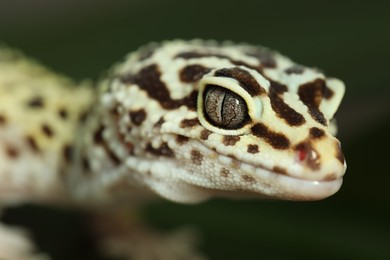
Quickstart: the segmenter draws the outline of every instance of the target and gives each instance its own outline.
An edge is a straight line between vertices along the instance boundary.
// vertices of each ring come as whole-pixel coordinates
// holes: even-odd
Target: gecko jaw
[[[279,174],[274,172],[264,169],[256,168],[256,174],[259,178],[273,182],[274,189],[271,190],[277,190],[277,194],[271,195],[273,197],[281,198],[289,200],[319,200],[324,199],[336,193],[340,188],[342,184],[343,178],[341,177],[337,179],[329,181],[307,180]]]

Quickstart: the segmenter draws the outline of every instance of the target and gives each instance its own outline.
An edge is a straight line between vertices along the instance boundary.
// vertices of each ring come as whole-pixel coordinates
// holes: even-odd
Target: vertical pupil
[[[212,125],[223,128],[228,129],[236,129],[241,127],[247,122],[248,116],[248,112],[246,104],[243,98],[230,90],[216,85],[207,85],[206,88],[204,98],[204,110],[206,118]]]

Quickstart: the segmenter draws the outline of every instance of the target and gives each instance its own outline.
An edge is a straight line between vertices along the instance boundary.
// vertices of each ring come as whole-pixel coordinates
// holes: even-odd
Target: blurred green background
[[[94,78],[127,53],[148,42],[179,38],[189,39],[194,38],[241,41],[267,46],[280,51],[299,63],[321,68],[328,74],[342,79],[347,85],[346,97],[337,115],[339,126],[339,136],[342,142],[348,166],[342,189],[331,198],[317,202],[241,201],[215,200],[195,206],[178,205],[168,202],[156,202],[145,209],[144,215],[154,227],[164,230],[171,230],[183,226],[197,227],[203,237],[201,249],[212,259],[390,259],[390,172],[389,168],[390,88],[390,2],[363,4],[356,1],[334,4],[323,1],[204,1],[155,0],[111,1],[97,0],[75,1],[52,1],[48,0],[12,1],[0,0],[0,40],[40,60],[46,65],[77,79]],[[99,259],[90,248],[88,235],[83,232],[83,218],[81,214],[37,207],[26,206],[9,211],[4,218],[9,223],[28,226],[32,230],[41,248],[50,252],[54,259]]]

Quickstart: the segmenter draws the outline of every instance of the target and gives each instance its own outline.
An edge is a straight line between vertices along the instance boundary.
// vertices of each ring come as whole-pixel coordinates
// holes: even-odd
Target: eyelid
[[[249,93],[239,86],[238,82],[234,79],[230,78],[217,77],[213,76],[213,71],[208,74],[203,76],[201,80],[198,83],[199,93],[198,91],[197,107],[199,120],[202,125],[207,129],[213,132],[225,135],[241,135],[250,133],[250,129],[251,123],[254,118],[259,118],[262,112],[261,100],[257,96],[255,99],[250,96]],[[229,90],[241,97],[245,102],[247,106],[248,112],[248,122],[239,129],[224,129],[214,126],[208,122],[204,113],[204,95],[207,85],[216,85]]]

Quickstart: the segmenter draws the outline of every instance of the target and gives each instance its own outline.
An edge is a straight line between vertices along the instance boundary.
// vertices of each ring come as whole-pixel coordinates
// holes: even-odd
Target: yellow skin
[[[236,45],[195,40],[189,42],[175,41],[149,45],[128,56],[123,63],[116,65],[94,90],[88,82],[77,84],[66,78],[53,73],[7,48],[0,51],[0,149],[0,192],[3,204],[23,202],[60,203],[101,207],[124,197],[131,201],[147,198],[154,193],[170,200],[185,203],[196,203],[215,196],[228,197],[252,196],[292,200],[315,200],[330,196],[340,188],[346,166],[338,141],[334,136],[336,127],[332,120],[344,94],[344,86],[341,81],[327,77],[317,70],[297,65],[287,58],[266,48],[240,44]],[[27,240],[17,234],[19,242],[0,249],[0,255],[29,259],[32,249]],[[10,237],[17,233],[0,226],[0,245]],[[140,250],[133,249],[123,254],[137,256]]]

